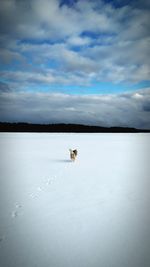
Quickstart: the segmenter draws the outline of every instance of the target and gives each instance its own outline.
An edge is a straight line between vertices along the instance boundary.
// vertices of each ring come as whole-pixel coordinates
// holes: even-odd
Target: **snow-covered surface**
[[[150,267],[150,175],[149,160],[150,156],[149,141],[149,134],[72,134],[18,133],[0,133],[0,140],[1,157],[0,166],[0,267]],[[78,158],[74,163],[69,160],[69,148],[78,148]]]

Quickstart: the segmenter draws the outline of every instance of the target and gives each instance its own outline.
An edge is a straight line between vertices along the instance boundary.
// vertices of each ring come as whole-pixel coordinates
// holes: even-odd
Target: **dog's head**
[[[75,160],[75,159],[77,155],[77,150],[75,150],[69,149],[70,153],[70,156],[71,160]]]
[[[73,149],[73,153],[76,155],[74,156],[77,156],[77,152],[78,153],[76,149],[74,151]]]

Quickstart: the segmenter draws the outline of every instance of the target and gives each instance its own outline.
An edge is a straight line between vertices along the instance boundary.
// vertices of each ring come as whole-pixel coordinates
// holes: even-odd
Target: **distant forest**
[[[129,133],[146,132],[150,132],[150,130],[145,130],[132,128],[124,127],[107,127],[93,126],[77,124],[40,124],[20,123],[8,123],[0,122],[0,132],[67,132],[67,133],[71,132],[80,133]]]

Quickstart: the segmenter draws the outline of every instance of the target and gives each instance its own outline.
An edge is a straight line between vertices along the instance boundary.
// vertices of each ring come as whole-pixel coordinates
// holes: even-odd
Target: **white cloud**
[[[90,75],[86,75],[79,73],[71,73],[67,75],[67,74],[63,72],[64,71],[59,72],[52,70],[48,69],[50,70],[45,70],[42,72],[34,71],[30,72],[20,71],[1,71],[0,74],[2,79],[6,81],[12,89],[19,90],[27,88],[31,90],[33,85],[37,87],[37,91],[38,89],[39,91],[40,85],[46,85],[48,86],[56,84],[61,86],[62,85],[74,85],[89,86],[93,78],[94,77]]]
[[[17,60],[19,70],[26,72],[33,71],[33,77],[35,72],[34,68],[40,68],[42,73],[44,67],[47,74],[50,67],[59,72],[56,80],[56,74],[52,76],[51,81],[57,83],[58,78],[66,83],[66,77],[68,77],[68,84],[74,81],[73,77],[79,81],[78,85],[82,85],[82,80],[80,76],[87,75],[87,84],[89,84],[91,74],[94,73],[94,77],[95,81],[110,81],[114,83],[125,82],[129,82],[136,83],[145,80],[149,80],[150,70],[149,59],[148,55],[150,54],[149,20],[150,12],[146,1],[143,2],[144,10],[139,0],[136,5],[127,5],[116,9],[113,5],[99,1],[78,0],[72,7],[65,5],[60,6],[60,0],[34,0],[28,1],[2,0],[0,7],[0,22],[1,36],[0,41],[2,47],[0,51],[0,55],[4,63],[9,65],[10,61]],[[80,46],[80,49],[73,50],[72,46]],[[45,78],[38,78],[43,80],[49,79],[46,73]],[[85,35],[89,32],[89,36]]]
[[[68,44],[74,46],[87,46],[92,43],[92,39],[88,37],[83,37],[85,38],[78,36],[72,36],[68,38],[67,43]]]

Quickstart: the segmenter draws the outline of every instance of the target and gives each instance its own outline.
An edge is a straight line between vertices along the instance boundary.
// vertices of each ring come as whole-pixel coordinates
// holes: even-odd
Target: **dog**
[[[70,158],[72,161],[76,161],[75,160],[77,156],[77,152],[78,153],[76,149],[75,150],[69,149],[70,153]]]

